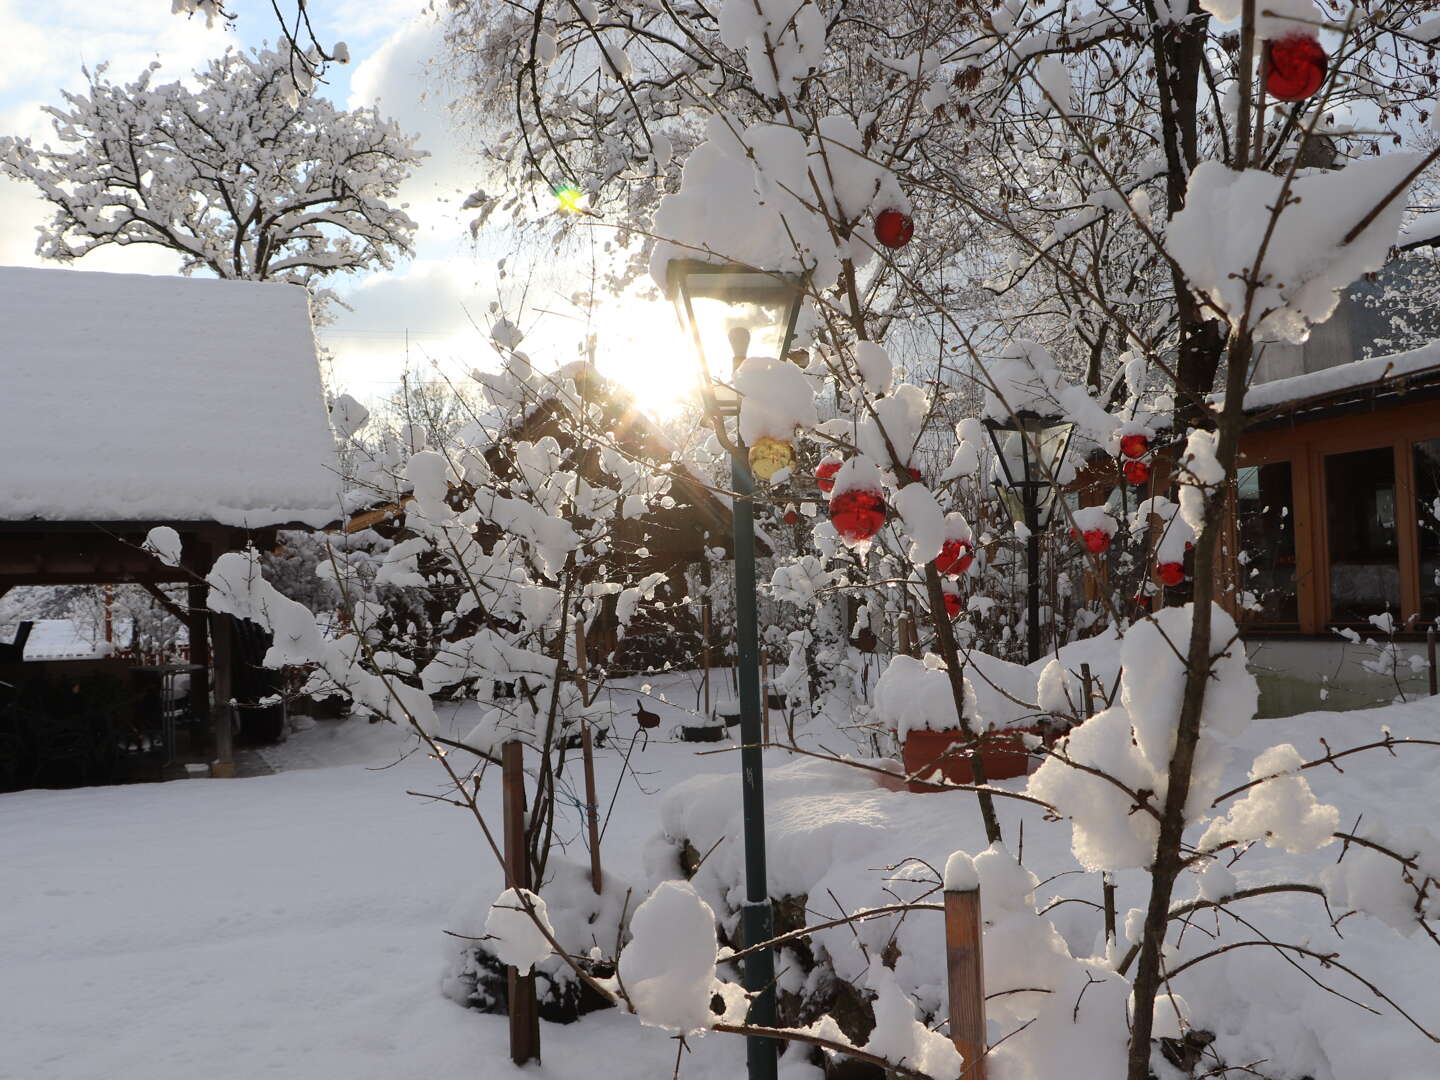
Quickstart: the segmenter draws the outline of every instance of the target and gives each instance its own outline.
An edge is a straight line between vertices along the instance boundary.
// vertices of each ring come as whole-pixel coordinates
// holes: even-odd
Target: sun
[[[596,321],[596,366],[601,374],[617,383],[631,395],[642,410],[662,418],[674,417],[697,398],[698,366],[693,345],[683,336],[670,305],[661,301],[624,300],[615,303],[607,313]]]

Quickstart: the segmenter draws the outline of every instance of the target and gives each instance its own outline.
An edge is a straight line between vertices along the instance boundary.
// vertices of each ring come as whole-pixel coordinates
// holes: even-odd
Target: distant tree
[[[175,82],[155,86],[155,63],[128,86],[107,81],[103,65],[88,75],[89,93],[64,93],[64,107],[48,107],[62,149],[37,148],[27,139],[0,137],[0,171],[35,184],[56,212],[41,229],[37,254],[68,261],[105,245],[151,244],[180,253],[183,273],[207,270],[222,278],[283,281],[310,286],[337,272],[392,266],[396,254],[409,254],[415,223],[392,199],[423,154],[392,120],[382,119],[374,107],[342,112],[325,98],[299,93],[288,52],[230,50],[196,73],[192,85]]]

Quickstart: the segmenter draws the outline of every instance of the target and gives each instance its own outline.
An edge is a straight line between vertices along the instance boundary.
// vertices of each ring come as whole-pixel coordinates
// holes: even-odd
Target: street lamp
[[[734,371],[751,354],[787,357],[804,293],[804,278],[736,265],[685,259],[667,263],[667,293],[674,302],[683,329],[691,335],[699,360],[705,408],[723,435],[723,417],[739,415],[739,397],[733,386]],[[744,945],[749,946],[771,939],[773,922],[768,889],[765,846],[763,768],[752,478],[745,448],[737,433],[733,442],[724,438],[731,455],[736,602],[736,642],[742,738],[741,759],[747,902],[742,910]],[[744,958],[744,985],[752,996],[749,1022],[764,1027],[776,1026],[773,951],[763,948]],[[750,1037],[747,1046],[748,1080],[774,1080],[777,1073],[777,1047],[773,1039]],[[730,360],[729,381],[718,376],[712,365],[728,354]]]
[[[1040,658],[1039,593],[1039,535],[1049,525],[1059,501],[1058,477],[1073,434],[1074,423],[1055,415],[1041,415],[1026,408],[1003,419],[987,417],[983,420],[1005,478],[993,482],[1014,523],[1024,526],[1027,533],[1027,660],[1032,663]]]

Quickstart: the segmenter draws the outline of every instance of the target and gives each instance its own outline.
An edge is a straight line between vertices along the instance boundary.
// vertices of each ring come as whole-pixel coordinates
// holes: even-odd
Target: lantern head
[[[1059,488],[1058,479],[1074,429],[1074,423],[1057,416],[1045,416],[1024,410],[1004,420],[988,417],[982,420],[990,438],[1003,473],[1003,480],[995,479],[996,487],[1013,520],[1033,532],[1046,528],[1053,514]]]
[[[666,285],[683,328],[693,340],[699,362],[701,385],[708,411],[722,415],[738,414],[739,400],[732,383],[733,369],[750,354],[784,358],[789,354],[806,282],[800,275],[769,272],[737,264],[708,262],[691,259],[673,259],[667,264]]]

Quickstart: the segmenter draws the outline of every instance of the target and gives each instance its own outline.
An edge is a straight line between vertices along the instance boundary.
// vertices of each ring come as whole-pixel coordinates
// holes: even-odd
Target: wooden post
[[[234,777],[233,745],[233,723],[231,700],[233,695],[234,627],[231,615],[212,614],[210,618],[214,692],[211,707],[211,713],[215,742],[215,756],[211,764],[211,777],[226,778]]]
[[[967,890],[945,890],[944,909],[949,1006],[950,1036],[963,1058],[962,1080],[985,1080],[986,1028],[983,977],[983,958],[980,892],[978,888]]]
[[[531,888],[526,838],[523,745],[516,740],[504,744],[502,751],[502,786],[505,875],[507,888],[526,889]],[[521,977],[513,966],[506,966],[511,1058],[517,1066],[540,1058],[539,1021],[534,972]]]
[[[710,599],[707,595],[702,602],[701,622],[702,626],[702,679],[704,699],[704,714],[708,719],[711,714],[711,697],[710,674],[711,663],[710,646],[711,622],[712,612]]]
[[[586,812],[589,840],[592,889],[598,896],[603,890],[603,876],[600,852],[600,836],[598,820],[598,800],[595,778],[592,737],[589,722],[581,718],[583,767],[586,797]]]
[[[897,645],[899,653],[913,657],[917,649],[910,614],[903,613],[899,616],[897,634]]]
[[[771,739],[770,726],[770,696],[769,663],[762,653],[761,668],[761,692],[763,743],[768,745]]]
[[[186,621],[189,655],[189,663],[202,669],[190,675],[189,705],[192,715],[198,720],[202,720],[210,714],[210,645],[209,620],[207,612],[208,596],[208,585],[202,580],[191,582],[187,588],[187,603],[188,611]]]
[[[1428,628],[1426,636],[1428,667],[1429,689],[1430,696],[1436,696],[1440,691],[1440,673],[1437,673],[1436,662],[1437,657],[1436,638],[1436,631],[1433,626]]]

